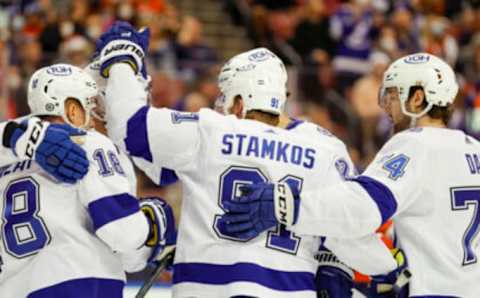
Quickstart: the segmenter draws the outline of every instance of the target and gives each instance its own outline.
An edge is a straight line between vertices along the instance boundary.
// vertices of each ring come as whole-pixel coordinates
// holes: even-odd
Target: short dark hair
[[[257,120],[264,123],[274,126],[277,126],[280,120],[280,116],[267,112],[260,110],[251,110],[246,113],[246,119],[250,119]],[[239,95],[237,95],[234,99],[235,104],[240,100],[243,98]]]
[[[452,104],[447,104],[447,106],[441,107],[442,106],[433,105],[431,109],[427,112],[427,115],[434,119],[441,119],[444,123],[446,126],[451,119],[454,109]],[[426,100],[427,95],[424,91],[423,87],[421,86],[414,86],[410,88],[408,96],[409,100],[412,97],[417,90],[422,90],[424,93],[424,100],[422,104],[422,109],[426,108],[428,104]]]
[[[259,110],[251,110],[246,113],[246,119],[253,119],[273,126],[277,126],[279,122],[280,119],[279,115],[277,115],[267,112]]]

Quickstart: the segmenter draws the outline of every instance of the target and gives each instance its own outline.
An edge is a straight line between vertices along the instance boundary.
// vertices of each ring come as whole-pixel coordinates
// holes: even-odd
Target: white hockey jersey
[[[413,275],[409,285],[410,297],[451,297],[474,298],[480,294],[480,267],[477,261],[478,255],[480,219],[478,209],[480,197],[480,142],[458,130],[422,127],[413,129],[397,134],[383,147],[367,170],[356,180],[322,190],[319,188],[317,193],[303,194],[299,223],[291,229],[300,232],[317,234],[320,229],[321,234],[339,236],[338,227],[356,234],[367,233],[366,229],[372,228],[393,215],[399,245],[403,248],[407,256],[409,267]],[[331,217],[336,217],[335,225],[330,224]],[[315,197],[318,200],[305,199],[306,196]]]
[[[241,184],[264,181],[287,180],[304,188],[337,182],[342,179],[338,172],[345,174],[352,167],[344,144],[315,125],[294,123],[290,131],[268,126],[252,121],[242,121],[232,117],[224,117],[210,110],[203,110],[198,114],[182,113],[165,109],[150,109],[145,106],[146,96],[129,67],[120,63],[112,67],[106,93],[107,123],[111,138],[122,146],[133,156],[144,159],[148,165],[144,170],[158,174],[164,167],[174,169],[183,183],[184,196],[174,272],[175,297],[228,297],[236,295],[250,295],[258,297],[315,297],[313,278],[318,264],[312,259],[318,248],[318,237],[301,238],[280,227],[248,242],[239,242],[227,234],[222,223],[222,202],[238,197],[238,188]],[[362,271],[383,272],[394,269],[396,264],[388,251],[378,238],[366,237],[357,246],[360,254],[365,252],[377,255],[376,262],[368,262],[370,266]],[[346,250],[356,248],[345,241],[337,244],[332,241],[331,246],[347,255]],[[366,264],[350,250],[350,260],[359,265]],[[376,249],[368,249],[373,242]]]
[[[148,221],[139,209],[138,200],[129,194],[132,190],[126,176],[124,167],[131,169],[131,165],[123,165],[118,156],[117,148],[104,136],[96,132],[88,132],[83,147],[87,152],[90,163],[89,172],[81,181],[74,185],[59,183],[39,168],[34,161],[24,161],[0,168],[0,195],[3,199],[0,209],[3,221],[1,233],[0,254],[3,260],[0,276],[0,293],[2,298],[33,297],[40,297],[45,289],[70,281],[84,281],[94,279],[100,279],[117,286],[116,292],[108,288],[99,291],[106,297],[122,297],[121,289],[125,280],[124,269],[119,255],[112,252],[130,252],[143,245],[149,232]],[[80,297],[82,292],[82,283],[75,283]],[[121,287],[118,293],[118,283]]]
[[[288,181],[303,189],[308,189],[341,181],[337,167],[343,169],[345,165],[346,150],[343,144],[312,124],[315,135],[298,133],[265,125],[255,121],[237,119],[233,116],[225,117],[211,110],[203,109],[198,114],[177,112],[172,110],[143,107],[125,125],[116,120],[124,130],[123,135],[120,127],[108,127],[115,139],[124,145],[130,154],[143,158],[157,166],[174,169],[182,182],[184,195],[174,271],[174,297],[229,297],[237,295],[251,295],[257,297],[316,297],[314,277],[318,265],[314,257],[320,243],[318,237],[295,235],[281,226],[249,241],[240,241],[231,236],[225,229],[222,217],[224,213],[223,204],[224,200],[234,200],[239,194],[239,188],[242,184],[270,181]],[[108,124],[116,123],[110,119]]]

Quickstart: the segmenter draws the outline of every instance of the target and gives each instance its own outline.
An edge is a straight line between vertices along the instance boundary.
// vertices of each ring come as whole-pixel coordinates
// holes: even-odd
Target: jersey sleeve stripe
[[[252,282],[279,291],[315,291],[314,274],[310,272],[280,271],[267,268],[251,263],[238,263],[230,265],[226,265],[202,263],[178,263],[174,265],[174,276],[173,283],[176,284],[187,282],[215,285],[226,285],[235,282]]]
[[[178,178],[175,172],[172,170],[166,168],[162,168],[161,170],[160,177],[160,186],[164,186],[172,184],[178,181]]]
[[[73,279],[38,290],[29,294],[27,298],[40,298],[63,297],[122,297],[124,282],[120,280],[95,278],[82,278],[80,279]]]
[[[128,120],[127,125],[127,134],[125,140],[125,144],[126,148],[130,155],[143,158],[146,160],[151,162],[153,160],[149,142],[148,138],[147,123],[147,114],[149,110],[149,106],[146,106],[141,108]]]
[[[410,296],[410,298],[460,298],[462,297],[456,296],[452,296],[436,295],[424,295],[420,296]]]
[[[292,120],[287,126],[285,129],[288,130],[293,130],[295,128],[299,125],[305,122],[303,120],[295,119],[292,118],[291,120]]]
[[[135,213],[139,211],[139,204],[137,199],[127,193],[126,193],[116,195],[104,197],[96,200],[92,202],[88,205],[88,211],[92,219],[95,231],[96,231],[103,226],[111,222],[130,215]]]
[[[382,224],[389,220],[397,210],[397,203],[395,198],[393,194],[387,186],[376,180],[367,176],[359,176],[348,180],[354,181],[360,184],[366,191],[372,199],[376,204],[381,214],[382,220]]]

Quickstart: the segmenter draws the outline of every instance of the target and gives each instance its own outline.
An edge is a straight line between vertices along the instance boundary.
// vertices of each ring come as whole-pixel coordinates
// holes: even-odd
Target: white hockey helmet
[[[237,55],[230,59],[222,68],[218,78],[218,83],[221,94],[215,105],[217,111],[228,114],[231,107],[233,106],[235,97],[240,96],[243,100],[244,104],[244,108],[242,112],[243,118],[248,111],[255,110],[259,110],[273,114],[278,115],[283,111],[286,102],[287,92],[286,88],[287,78],[287,73],[283,62],[274,54],[266,48],[257,48]]]
[[[391,64],[384,74],[383,83],[380,93],[379,103],[382,107],[385,103],[386,88],[397,88],[401,105],[402,113],[410,117],[414,120],[424,115],[434,106],[444,107],[454,102],[459,89],[454,72],[450,66],[441,59],[433,55],[426,53],[417,53],[400,58]],[[422,87],[425,94],[425,99],[427,103],[427,107],[419,113],[414,113],[407,110],[406,105],[411,87],[417,86]]]
[[[96,98],[98,95],[98,91],[96,83],[93,78],[81,69],[75,66],[67,64],[55,64],[40,69],[35,72],[30,79],[28,87],[28,102],[32,115],[39,116],[61,116],[65,122],[72,124],[67,118],[65,112],[65,101],[69,98],[73,98],[79,101],[85,111],[86,117],[86,121],[83,127],[87,127],[90,121],[90,115],[91,111],[95,106]]]

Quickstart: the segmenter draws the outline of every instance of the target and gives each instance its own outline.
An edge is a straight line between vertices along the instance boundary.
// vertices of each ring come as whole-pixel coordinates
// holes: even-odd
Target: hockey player
[[[303,193],[299,206],[297,223],[289,228],[303,234],[341,236],[345,231],[360,236],[371,232],[389,218],[394,218],[399,243],[407,255],[412,276],[409,286],[409,297],[460,297],[469,298],[478,297],[480,286],[476,281],[480,278],[480,267],[477,262],[479,217],[477,211],[480,197],[478,182],[480,143],[461,131],[448,129],[447,124],[452,112],[452,106],[458,90],[454,72],[444,61],[430,54],[416,53],[399,59],[390,65],[385,74],[380,99],[380,103],[392,120],[396,134],[385,144],[371,164],[362,175],[346,182]],[[240,221],[231,220],[232,228],[242,226],[246,237],[250,238],[269,226],[260,224],[276,218],[274,210],[262,210],[263,213],[251,212],[258,204],[265,205],[274,198],[267,191],[275,186],[266,184],[248,188],[249,195],[241,199],[237,210],[244,210],[237,214]]]
[[[92,112],[93,125],[96,130],[105,135],[107,135],[107,131],[105,113],[105,105],[104,101],[106,85],[107,85],[107,80],[99,74],[100,65],[97,59],[96,59],[83,69],[96,81],[99,92],[99,96],[95,108]],[[160,186],[166,186],[174,183],[178,181],[178,178],[172,170],[163,168],[157,169],[152,163],[148,162],[141,158],[132,157],[131,160],[155,183]],[[151,77],[138,74],[136,77],[139,83],[145,91],[147,98],[149,97]],[[134,174],[132,173],[133,180],[131,185],[136,185],[136,179]],[[122,152],[120,156],[121,159],[128,158]],[[126,163],[131,164],[130,160]]]
[[[337,239],[330,237],[324,240],[318,254],[319,264],[320,265],[317,276],[317,285],[319,293],[327,293],[330,298],[338,297],[347,298],[353,285],[353,273],[351,269],[344,265],[345,263],[358,270],[377,275],[371,284],[370,292],[377,294],[376,284],[393,282],[378,273],[388,273],[382,270],[382,253],[385,249],[385,244],[374,234],[360,239]],[[287,85],[287,74],[283,62],[273,53],[265,48],[258,48],[237,55],[232,58],[222,67],[219,77],[219,87],[222,93],[215,105],[215,109],[223,114],[234,114],[239,118],[244,118],[249,111],[257,109],[265,109],[268,105],[248,100],[248,94],[253,87],[250,80],[243,79],[239,73],[244,72],[254,73],[262,68],[268,68],[267,73],[278,73],[282,74],[279,84]],[[290,130],[296,133],[317,138],[320,130],[330,137],[321,142],[332,143],[337,154],[336,160],[322,162],[334,165],[337,172],[333,173],[347,179],[355,176],[355,170],[344,144],[327,131],[320,127],[311,123],[290,118],[285,113],[281,113],[276,126]],[[399,263],[399,269],[406,265],[402,258],[402,252],[397,250],[391,250]],[[372,264],[378,265],[378,268],[372,268]],[[262,57],[258,62],[254,57]],[[336,256],[329,252],[334,251]]]
[[[174,232],[172,211],[162,201],[151,199],[140,203],[130,193],[130,188],[122,165],[119,161],[117,149],[109,139],[93,131],[87,131],[82,144],[90,163],[89,171],[83,179],[74,185],[59,183],[30,160],[23,161],[1,169],[0,174],[0,191],[4,201],[0,208],[3,220],[1,234],[3,242],[0,248],[3,264],[0,276],[0,292],[2,297],[25,297],[32,298],[55,297],[122,297],[125,280],[124,269],[136,270],[145,265],[146,261],[155,259],[165,245],[172,243]],[[97,88],[93,79],[75,66],[59,64],[43,68],[34,73],[29,83],[28,101],[33,115],[52,123],[68,123],[77,127],[87,127],[93,99],[97,94]]]
[[[341,178],[334,168],[327,169],[335,173],[328,175],[326,170],[319,170],[320,160],[333,158],[337,143],[330,141],[323,131],[314,131],[319,140],[325,141],[324,149],[320,149],[320,142],[312,141],[304,135],[262,124],[257,121],[241,121],[232,116],[225,117],[205,108],[198,113],[183,113],[166,109],[157,109],[146,106],[145,95],[135,78],[135,72],[143,72],[142,54],[147,46],[142,41],[147,33],[139,34],[128,25],[117,25],[104,35],[98,45],[101,64],[101,73],[109,78],[106,91],[107,122],[113,139],[133,156],[140,157],[157,166],[175,169],[183,183],[184,197],[174,272],[174,297],[181,297],[315,297],[314,275],[318,266],[313,256],[320,243],[319,237],[303,237],[291,233],[280,226],[259,238],[251,241],[240,241],[224,228],[229,219],[222,216],[230,204],[238,195],[238,189],[242,184],[271,180],[283,180],[304,188],[312,188],[313,177],[332,182]],[[254,73],[248,67],[236,73],[252,86],[245,97],[252,106],[245,110],[247,118],[255,116],[270,124],[276,125],[285,100],[286,88],[281,72],[268,72],[264,69]],[[263,52],[250,58],[259,62],[270,57]],[[392,270],[397,265],[392,261]]]

